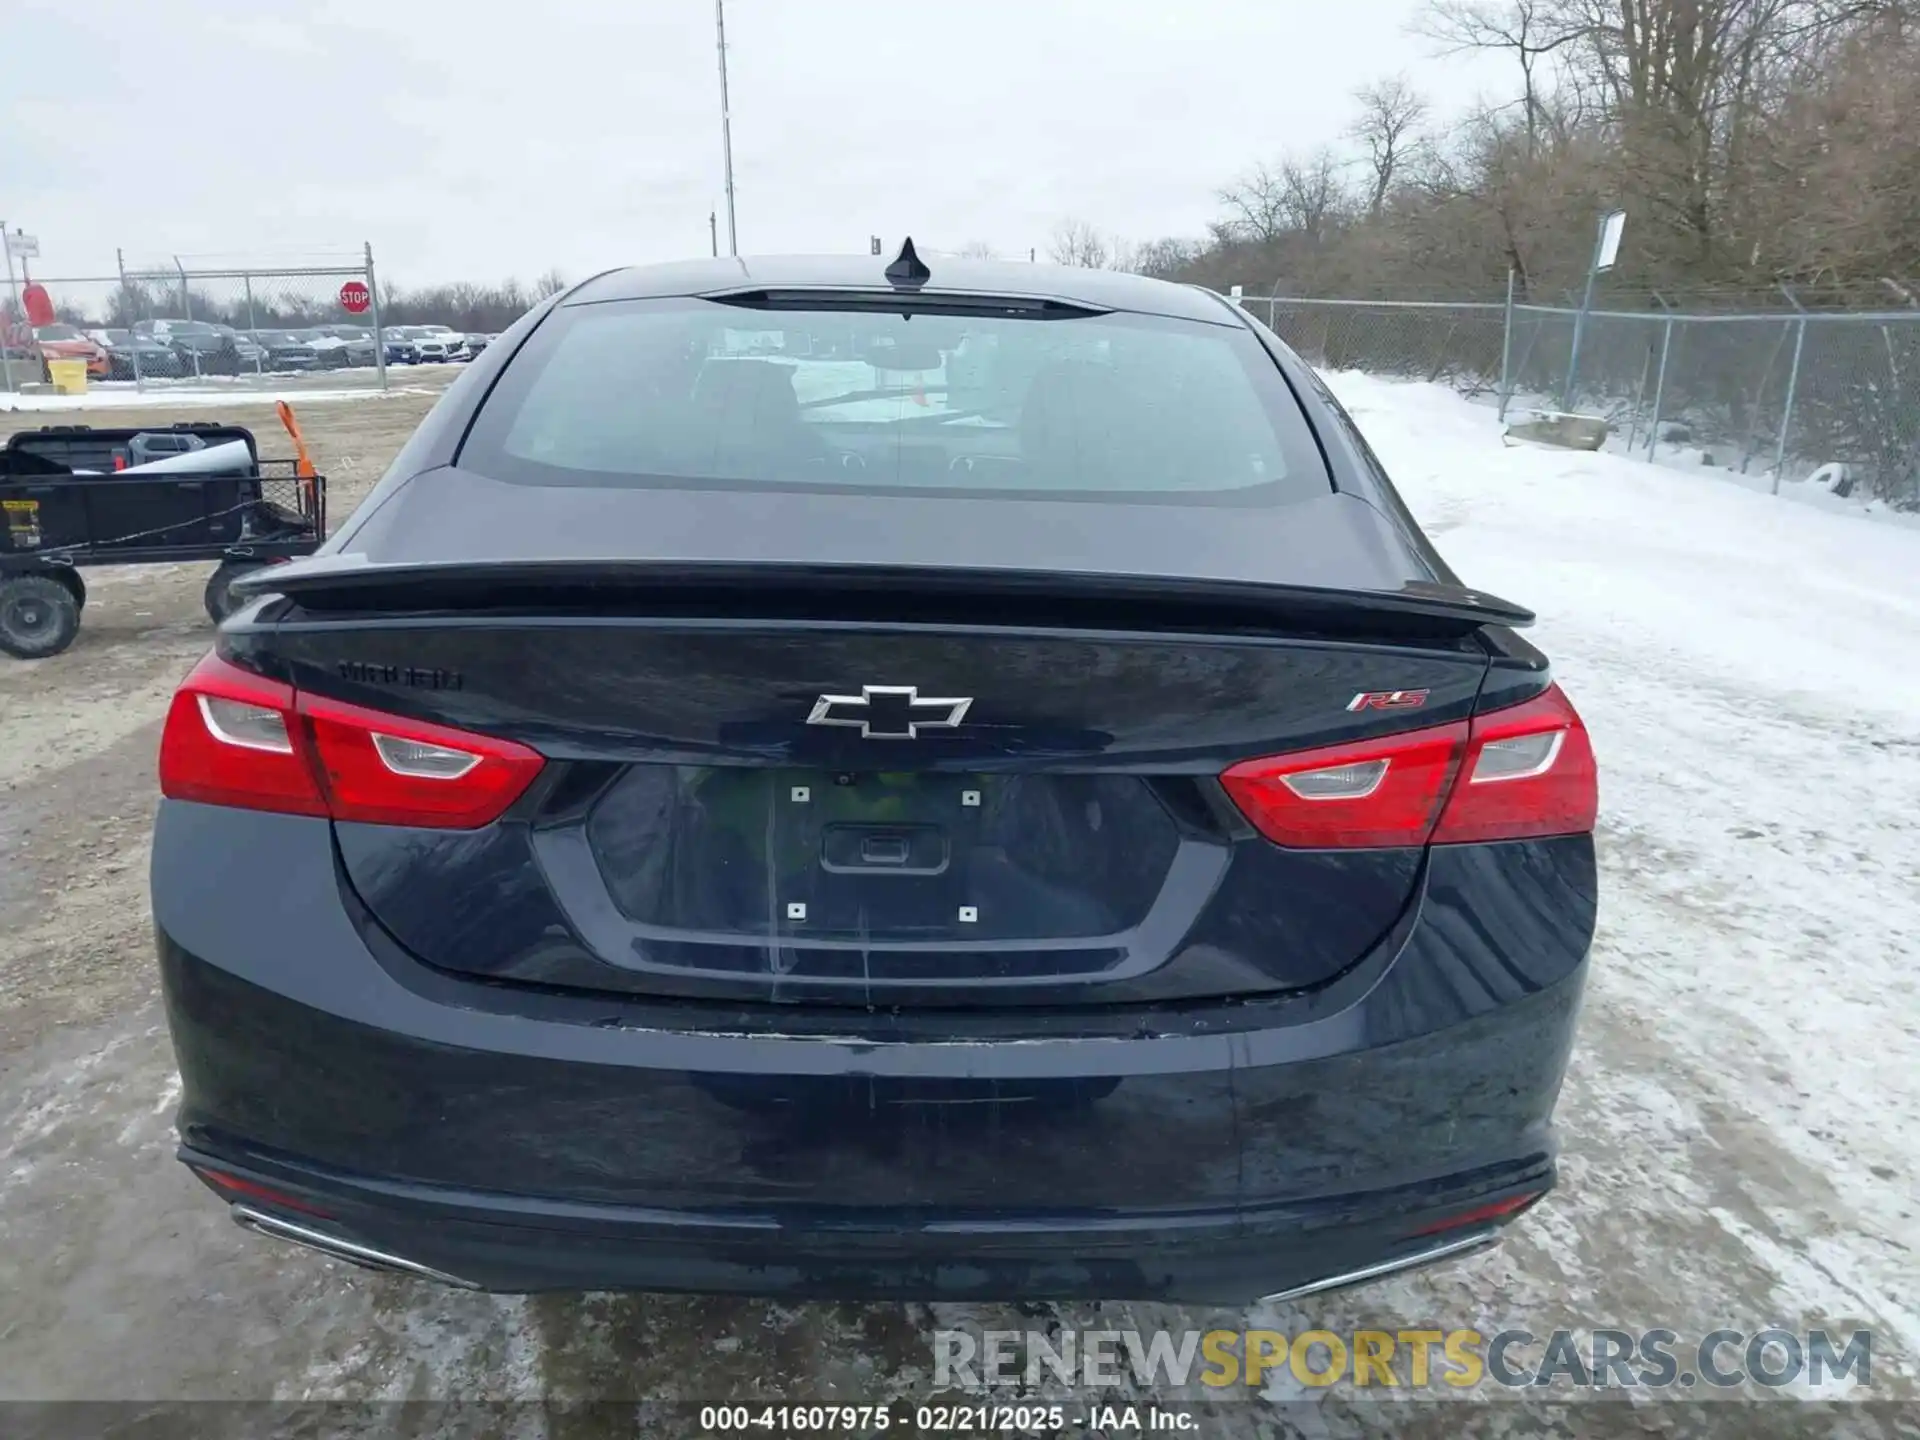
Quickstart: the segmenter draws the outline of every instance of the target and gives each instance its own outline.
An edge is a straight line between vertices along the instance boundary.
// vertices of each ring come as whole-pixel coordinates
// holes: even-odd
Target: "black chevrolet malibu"
[[[180,1156],[246,1227],[364,1264],[492,1290],[627,1288],[821,1297],[1112,1297],[1234,1302],[1346,1285],[1485,1247],[1555,1183],[1555,1108],[1596,918],[1595,766],[1586,731],[1512,603],[1463,586],[1420,533],[1355,425],[1311,370],[1242,310],[1200,289],[1088,270],[920,259],[712,261],[609,272],[543,304],[472,362],[322,553],[265,573],[174,698],[163,736],[151,900],[182,1093]]]

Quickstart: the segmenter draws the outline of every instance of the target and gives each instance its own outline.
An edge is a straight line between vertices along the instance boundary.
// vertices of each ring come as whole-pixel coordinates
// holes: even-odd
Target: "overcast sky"
[[[1,0],[0,218],[41,237],[41,275],[111,273],[117,246],[134,266],[178,254],[266,264],[373,243],[383,280],[398,284],[535,275],[552,266],[574,277],[615,264],[707,252],[709,210],[723,211],[713,4],[707,0]],[[1501,86],[1500,74],[1475,60],[1437,60],[1403,29],[1419,0],[726,0],[740,250],[857,252],[872,233],[948,250],[976,240],[1021,257],[1069,216],[1130,239],[1201,233],[1223,180],[1288,147],[1341,142],[1354,86],[1402,69],[1446,112]]]

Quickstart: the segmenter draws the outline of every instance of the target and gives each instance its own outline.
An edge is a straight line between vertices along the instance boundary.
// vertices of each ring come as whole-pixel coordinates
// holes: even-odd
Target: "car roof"
[[[1231,313],[1219,298],[1197,288],[1129,273],[1049,264],[978,260],[927,254],[921,258],[932,276],[917,292],[923,295],[980,294],[1062,300],[1100,309],[1137,312],[1218,323],[1230,320]],[[890,286],[883,272],[892,257],[854,256],[775,256],[702,259],[622,268],[595,277],[574,288],[560,303],[570,306],[629,299],[693,296],[752,288],[882,290]]]

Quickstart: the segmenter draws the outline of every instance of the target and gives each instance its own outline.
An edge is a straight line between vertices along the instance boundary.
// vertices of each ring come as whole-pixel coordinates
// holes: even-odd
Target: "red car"
[[[44,361],[63,359],[80,359],[86,361],[89,378],[106,379],[109,375],[109,358],[105,349],[74,326],[57,323],[34,328],[34,337]]]

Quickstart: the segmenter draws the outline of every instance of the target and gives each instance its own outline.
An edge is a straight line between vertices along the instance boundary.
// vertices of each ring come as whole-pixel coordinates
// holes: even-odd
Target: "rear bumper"
[[[513,1293],[621,1289],[819,1299],[978,1300],[1100,1298],[1236,1305],[1269,1296],[1314,1292],[1479,1251],[1497,1242],[1504,1225],[1552,1185],[1550,1162],[1403,1192],[1242,1211],[1155,1216],[1070,1216],[856,1224],[812,1225],[804,1215],[748,1214],[580,1204],[368,1181],[250,1153],[243,1161],[185,1145],[179,1154],[248,1228],[370,1268],[409,1272],[449,1284]]]
[[[1468,849],[1435,860],[1417,911],[1377,954],[1321,993],[1288,1001],[1127,1016],[860,1017],[861,1031],[836,1033],[834,1020],[492,988],[424,967],[383,936],[343,887],[326,822],[165,802],[156,832],[153,889],[163,983],[183,1082],[182,1159],[280,1195],[222,1192],[275,1218],[489,1289],[639,1288],[825,1297],[1162,1299],[1235,1303],[1481,1238],[1512,1212],[1460,1217],[1545,1191],[1553,1182],[1552,1114],[1577,1014],[1592,926],[1591,847],[1583,840]]]

